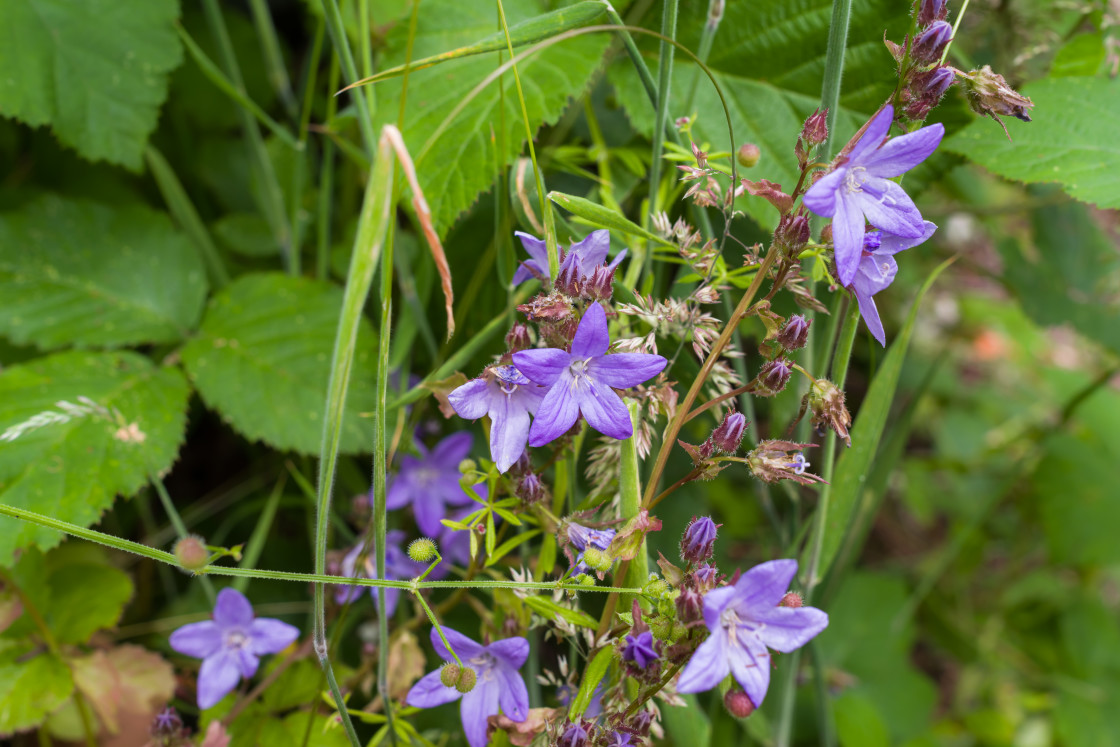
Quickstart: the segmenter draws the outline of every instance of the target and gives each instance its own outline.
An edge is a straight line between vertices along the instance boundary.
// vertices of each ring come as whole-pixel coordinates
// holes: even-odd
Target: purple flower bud
[[[951,69],[947,67],[939,67],[928,74],[923,81],[925,95],[934,98],[941,98],[955,80],[955,77]]]
[[[713,431],[709,440],[714,449],[727,454],[732,454],[737,451],[742,440],[747,422],[744,414],[737,412],[730,412],[723,420],[719,426]]]
[[[793,351],[804,347],[807,342],[807,337],[811,321],[806,319],[803,315],[792,315],[777,336],[778,343],[787,351]]]
[[[805,142],[807,146],[811,148],[824,143],[828,136],[827,119],[828,109],[816,110],[805,122],[799,138]]]
[[[696,588],[699,592],[704,593],[712,589],[717,585],[719,576],[718,569],[712,565],[704,563],[697,567],[693,572],[693,577]]]
[[[660,657],[655,649],[652,633],[647,630],[636,636],[632,635],[626,635],[626,644],[622,653],[623,660],[636,664],[639,668],[644,670]]]
[[[157,744],[169,743],[183,736],[183,724],[182,720],[174,708],[167,706],[160,711],[154,718],[150,727],[150,736],[156,739]]]
[[[702,619],[703,596],[699,592],[693,589],[682,589],[677,597],[675,601],[679,620],[686,624]]]
[[[527,327],[524,324],[516,323],[505,338],[506,345],[510,353],[528,349],[532,346],[532,341]]]
[[[914,60],[922,64],[929,64],[939,61],[945,48],[948,44],[952,37],[952,26],[944,21],[936,21],[921,32],[915,38],[911,55]]]
[[[808,219],[802,215],[787,216],[781,219],[775,233],[775,239],[781,244],[794,249],[800,248],[807,243],[810,237],[810,227]]]
[[[591,744],[587,728],[581,723],[569,723],[561,735],[557,743],[558,747],[587,747]]]
[[[761,367],[756,382],[767,390],[766,396],[772,396],[784,389],[792,373],[792,369],[782,357],[768,362]]]
[[[685,531],[680,544],[681,559],[689,563],[701,563],[707,561],[712,555],[714,543],[716,539],[718,526],[707,516],[692,521]]]
[[[524,475],[517,484],[516,493],[527,506],[540,501],[544,499],[548,496],[548,490],[538,474],[530,472]]]
[[[946,0],[922,0],[919,8],[917,21],[919,26],[927,26],[936,21],[943,20],[948,16],[948,9]]]

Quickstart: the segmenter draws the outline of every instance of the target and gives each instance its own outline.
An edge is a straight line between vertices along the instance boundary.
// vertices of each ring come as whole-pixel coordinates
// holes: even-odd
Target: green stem
[[[851,7],[851,0],[834,0],[828,38],[821,102],[823,108],[827,109],[827,118],[828,136],[822,152],[827,156],[831,153],[839,104]]]
[[[286,478],[283,474],[275,485],[255,526],[251,536],[242,555],[240,566],[246,568],[255,566],[268,539],[268,532],[271,527],[282,496],[286,482]],[[245,593],[251,579],[247,578],[236,579],[231,586],[239,592]]]
[[[675,47],[665,39],[659,42],[659,63],[657,97],[655,123],[652,140],[652,155],[649,185],[649,209],[643,219],[643,225],[648,225],[649,215],[655,213],[659,206],[659,202],[662,156],[666,126],[669,120],[668,114],[670,94],[672,69]],[[675,38],[678,12],[678,0],[663,0],[663,8],[661,34],[669,40]],[[648,250],[645,254],[644,271],[648,279],[652,267],[653,252]]]
[[[352,52],[350,48],[337,0],[320,0],[330,37],[340,60],[342,70],[350,84],[360,79]],[[351,91],[358,115],[359,127],[362,133],[367,153],[371,155],[376,152],[378,140],[364,91],[358,87]]]
[[[187,538],[190,534],[165,487],[160,479],[153,474],[150,479],[171,522],[180,540]],[[212,581],[204,575],[201,579],[201,584],[211,606],[215,605],[216,595]]]
[[[266,0],[248,0],[260,43],[269,79],[280,98],[289,116],[296,116],[297,106],[285,64],[276,30]]]
[[[351,719],[336,678],[332,668],[328,665],[324,667],[324,672],[338,712],[340,716],[344,729],[351,744],[355,747],[360,747],[361,743]],[[389,709],[389,704],[386,704],[386,714]]]

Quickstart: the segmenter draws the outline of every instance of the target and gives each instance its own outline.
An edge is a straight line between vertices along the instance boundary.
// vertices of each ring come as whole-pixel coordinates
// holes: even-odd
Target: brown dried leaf
[[[516,747],[530,747],[537,735],[543,733],[550,723],[559,716],[559,710],[551,708],[535,708],[530,710],[526,719],[521,722],[514,722],[503,714],[488,717],[488,737],[498,731],[506,732],[510,744]]]
[[[403,699],[414,683],[425,674],[425,655],[419,644],[417,639],[412,633],[405,631],[397,636],[391,644],[388,667],[389,689],[393,698]]]
[[[448,399],[448,395],[457,388],[468,382],[467,376],[460,372],[456,372],[445,379],[423,383],[421,387],[430,391],[437,399],[440,412],[446,418],[451,418],[457,414]]]

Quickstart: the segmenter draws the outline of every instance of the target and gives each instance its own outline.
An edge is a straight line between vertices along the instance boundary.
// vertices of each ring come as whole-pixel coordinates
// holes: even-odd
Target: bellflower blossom
[[[172,633],[169,642],[172,649],[186,655],[203,659],[198,678],[197,700],[200,710],[212,707],[236,687],[242,677],[249,678],[255,675],[259,664],[259,656],[282,651],[300,637],[299,628],[272,618],[255,618],[252,606],[244,595],[232,588],[225,588],[218,593],[211,620],[184,625]]]
[[[596,530],[574,523],[568,523],[567,529],[568,542],[579,551],[573,562],[572,574],[591,573],[592,569],[583,561],[585,550],[589,547],[602,551],[607,551],[616,534],[616,530],[610,529]]]
[[[836,266],[840,284],[847,286],[854,282],[862,255],[865,222],[901,238],[916,239],[923,235],[923,220],[912,200],[899,185],[889,180],[902,174],[924,161],[938,146],[944,134],[944,127],[939,123],[887,140],[893,117],[893,107],[886,106],[868,122],[865,133],[838,166],[808,189],[803,198],[803,204],[816,214],[831,218]]]
[[[788,559],[763,563],[744,573],[735,585],[711,590],[704,597],[704,621],[711,634],[696,651],[680,676],[677,688],[680,693],[696,693],[716,688],[730,671],[756,707],[761,706],[769,685],[771,665],[768,647],[786,654],[798,649],[822,631],[828,624],[827,613],[812,607],[791,608],[778,606],[785,596],[797,569],[797,561]]]
[[[641,669],[645,669],[652,663],[661,657],[654,648],[652,633],[647,630],[635,636],[628,634],[625,638],[626,643],[623,649],[622,656],[623,660],[635,663]]]
[[[582,240],[572,244],[559,268],[561,273],[574,267],[581,279],[587,279],[595,269],[605,263],[609,248],[609,231],[602,229],[593,232]],[[534,276],[549,277],[548,264],[547,245],[545,241],[520,231],[515,231],[516,235],[531,258],[522,262],[513,278],[513,284],[516,285]],[[614,270],[626,254],[626,250],[622,250],[607,267]]]
[[[420,454],[419,458],[408,455],[402,457],[399,473],[389,482],[386,499],[387,509],[397,509],[411,503],[417,524],[423,534],[433,538],[440,532],[447,505],[460,506],[470,504],[472,499],[461,488],[459,463],[469,455],[473,439],[470,433],[460,432],[443,439],[429,453],[419,441],[415,445]]]
[[[402,549],[406,534],[398,529],[386,533],[386,580],[403,580],[418,575],[422,566],[411,561]],[[377,579],[374,547],[369,547],[360,567],[357,565],[365,543],[360,542],[349,551],[341,563],[341,577]],[[378,600],[378,588],[353,585],[340,586],[335,593],[337,603],[342,604],[356,600],[368,589],[376,607]],[[385,614],[390,617],[395,612],[401,589],[387,588],[385,592],[386,607]]]
[[[549,388],[539,407],[529,432],[529,446],[542,446],[561,436],[573,426],[581,413],[593,428],[606,435],[620,440],[629,438],[634,434],[629,411],[613,389],[636,386],[659,374],[668,362],[663,356],[643,353],[618,353],[606,355],[610,343],[605,310],[597,303],[593,303],[585,311],[571,344],[571,352],[556,348],[527,350],[514,353],[513,360],[517,368],[531,380]]]
[[[420,708],[431,708],[462,698],[460,713],[462,724],[470,747],[484,747],[488,742],[487,731],[488,717],[501,711],[512,721],[521,722],[527,718],[529,711],[529,699],[526,684],[518,671],[529,655],[529,642],[521,636],[494,641],[489,646],[483,646],[444,625],[443,632],[452,648],[465,665],[475,670],[477,679],[474,688],[465,694],[442,683],[440,668],[427,674],[412,687],[406,698],[407,705]],[[433,629],[430,636],[434,650],[444,660],[450,662],[456,660],[444,645],[437,631]]]
[[[448,395],[449,403],[462,418],[476,419],[488,414],[491,419],[490,442],[491,455],[498,467],[499,472],[504,473],[520,458],[525,449],[530,427],[530,414],[535,413],[545,393],[545,388],[531,382],[513,366],[492,366],[484,376],[473,380],[457,388]]]
[[[863,250],[856,275],[851,287],[858,301],[860,313],[875,339],[885,346],[885,332],[872,296],[886,288],[893,282],[898,268],[893,255],[897,253],[923,243],[936,231],[937,226],[929,221],[924,221],[922,234],[914,238],[905,238],[878,231],[869,232],[864,236]]]

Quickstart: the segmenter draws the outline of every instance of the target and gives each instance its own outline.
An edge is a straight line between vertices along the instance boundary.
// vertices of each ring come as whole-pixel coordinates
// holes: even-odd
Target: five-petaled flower
[[[645,669],[660,657],[654,647],[653,637],[651,632],[647,630],[640,633],[636,636],[628,634],[625,638],[626,642],[622,654],[623,660],[633,662],[641,669]]]
[[[198,678],[197,702],[200,709],[211,708],[236,687],[242,677],[251,678],[256,673],[261,655],[276,653],[283,650],[300,637],[299,629],[278,619],[256,618],[251,605],[244,595],[232,588],[226,588],[219,591],[211,620],[185,625],[172,633],[169,641],[172,649],[186,655],[203,659]]]
[[[609,232],[603,228],[593,232],[580,241],[571,245],[560,266],[560,273],[573,272],[581,279],[587,279],[597,268],[605,263],[609,248]],[[513,278],[513,284],[516,285],[532,277],[548,278],[548,259],[546,242],[524,232],[516,231],[516,235],[531,258],[522,262]],[[607,267],[608,271],[614,269],[626,255],[626,250],[622,250]]]
[[[812,607],[779,607],[797,570],[797,560],[775,560],[758,565],[743,574],[735,585],[709,591],[704,598],[704,621],[711,634],[696,651],[680,676],[677,689],[683,693],[702,692],[716,687],[730,672],[757,708],[761,705],[769,685],[771,664],[768,647],[786,654],[798,649],[822,631],[828,624],[827,613]]]
[[[549,388],[539,407],[529,432],[529,446],[542,446],[561,436],[573,426],[581,413],[592,427],[605,435],[618,439],[628,439],[634,434],[629,411],[613,388],[623,389],[641,384],[661,372],[668,362],[663,356],[643,353],[618,353],[606,355],[610,343],[605,310],[597,303],[593,303],[586,310],[572,341],[570,352],[556,348],[527,350],[514,353],[513,360],[517,368],[531,380]]]
[[[422,566],[411,561],[402,549],[406,534],[398,529],[386,533],[386,551],[385,580],[409,579],[418,574]],[[347,578],[359,578],[374,579],[378,578],[375,561],[375,551],[373,546],[365,547],[364,543],[360,542],[347,553],[342,562],[340,575]],[[372,586],[347,585],[339,587],[336,593],[336,601],[341,604],[356,601],[368,588],[376,607],[378,599],[378,588]],[[387,588],[385,592],[386,607],[385,614],[391,617],[396,609],[401,589]]]
[[[445,626],[443,632],[449,643],[464,665],[476,671],[475,686],[465,694],[442,683],[440,668],[427,674],[412,687],[406,698],[407,705],[422,708],[430,708],[451,702],[461,697],[461,721],[470,747],[482,747],[488,743],[487,733],[488,717],[500,712],[513,721],[520,722],[528,718],[529,702],[527,687],[518,671],[529,655],[529,642],[521,636],[498,640],[485,647]],[[445,661],[455,661],[454,657],[444,644],[434,628],[431,633],[431,642],[437,654]]]
[[[418,440],[415,444],[419,458],[408,455],[402,457],[400,470],[388,487],[386,499],[387,509],[398,509],[411,502],[417,524],[423,534],[433,538],[440,532],[447,505],[458,506],[469,504],[472,500],[461,487],[459,464],[469,454],[473,439],[470,433],[460,431],[442,440],[429,453]],[[474,488],[481,496],[485,486]]]
[[[499,472],[505,473],[523,454],[530,430],[530,414],[535,413],[545,393],[545,388],[531,382],[512,365],[490,367],[484,375],[457,388],[448,395],[449,403],[462,418],[476,419],[488,414],[491,420],[490,443],[491,455],[498,467]]]
[[[874,301],[872,297],[893,283],[898,268],[893,255],[923,243],[936,231],[937,226],[929,221],[924,221],[921,235],[913,238],[905,238],[878,231],[869,232],[864,236],[863,250],[856,275],[851,287],[858,301],[860,313],[875,339],[885,346],[885,332]]]
[[[888,180],[902,174],[924,161],[938,146],[944,134],[944,127],[939,123],[887,140],[893,117],[893,107],[885,106],[868,124],[862,137],[836,167],[807,190],[803,198],[803,204],[816,214],[832,218],[832,232],[838,277],[842,285],[851,285],[855,279],[862,254],[866,220],[874,226],[901,238],[916,239],[922,235],[924,223],[912,200],[898,184]]]

